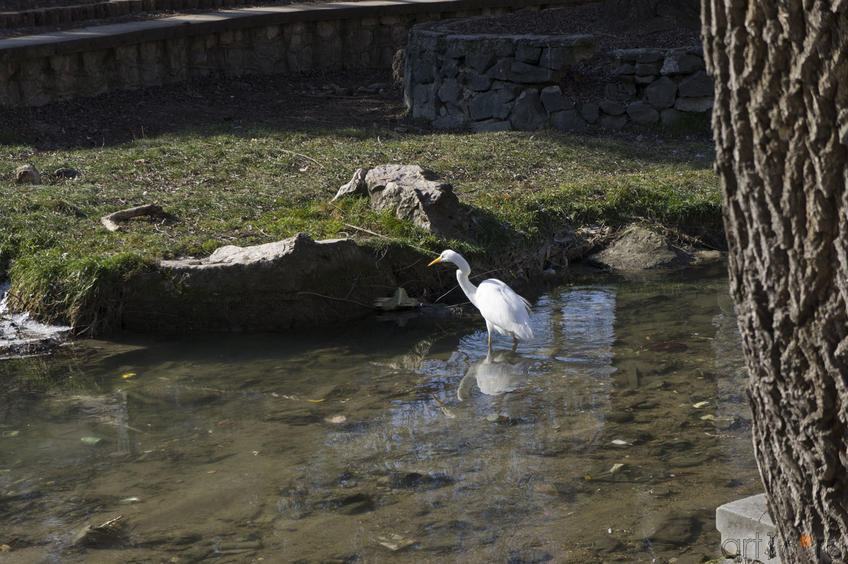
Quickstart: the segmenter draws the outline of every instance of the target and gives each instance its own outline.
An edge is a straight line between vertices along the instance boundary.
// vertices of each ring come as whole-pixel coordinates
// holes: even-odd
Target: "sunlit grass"
[[[21,145],[0,146],[0,269],[12,260],[13,287],[25,304],[58,317],[70,318],[75,310],[106,298],[107,285],[161,258],[204,256],[224,244],[249,245],[278,240],[303,231],[316,239],[344,236],[364,236],[367,229],[392,240],[436,251],[444,242],[385,213],[375,214],[363,200],[329,201],[340,185],[348,181],[355,168],[386,163],[420,164],[452,183],[461,201],[480,209],[487,222],[480,240],[465,250],[484,252],[506,245],[530,245],[569,225],[598,224],[618,226],[639,218],[686,230],[691,227],[720,229],[720,197],[712,167],[712,151],[707,141],[650,141],[547,133],[443,134],[419,135],[369,130],[286,132],[257,129],[234,132],[210,129],[134,141],[120,146],[43,152]],[[158,203],[170,216],[165,221],[133,220],[115,234],[100,226],[100,216],[143,203]],[[38,186],[14,185],[13,169],[30,162],[41,171],[46,183]],[[79,179],[56,180],[48,173],[64,165],[81,171]]]

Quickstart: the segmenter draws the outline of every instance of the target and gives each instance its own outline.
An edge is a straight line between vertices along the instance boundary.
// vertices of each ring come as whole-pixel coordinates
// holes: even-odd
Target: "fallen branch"
[[[161,217],[165,217],[165,214],[161,206],[154,204],[147,204],[115,212],[101,218],[101,223],[110,231],[118,231],[120,227],[117,222],[140,216]]]
[[[356,226],[352,224],[344,223],[345,226],[365,233],[385,239],[390,240],[394,240],[393,238],[373,231],[368,229]]]
[[[316,164],[321,168],[325,168],[323,164],[314,158],[304,154],[289,150],[285,149],[280,149],[282,152],[303,158],[308,160]]]

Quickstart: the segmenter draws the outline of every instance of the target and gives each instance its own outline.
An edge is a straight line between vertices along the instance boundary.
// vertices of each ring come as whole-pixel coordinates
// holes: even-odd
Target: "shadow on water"
[[[0,411],[0,539],[22,561],[218,560],[222,561],[507,562],[653,561],[657,558],[696,562],[718,556],[719,537],[713,526],[715,506],[760,488],[750,445],[739,339],[723,275],[702,270],[695,279],[680,275],[623,284],[614,279],[576,279],[535,299],[533,323],[537,338],[510,353],[511,339],[496,338],[494,356],[486,358],[486,329],[477,315],[454,319],[407,319],[404,327],[376,321],[312,332],[172,341],[144,339],[83,343],[50,359],[27,359],[0,364],[0,377],[17,391]],[[80,530],[122,515],[128,528],[109,542],[80,541]],[[64,386],[26,384],[65,380]]]

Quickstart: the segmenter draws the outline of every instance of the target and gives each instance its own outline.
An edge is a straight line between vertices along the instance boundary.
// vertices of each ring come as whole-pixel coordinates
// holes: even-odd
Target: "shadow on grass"
[[[391,86],[391,75],[387,70],[244,77],[237,79],[213,78],[131,91],[112,92],[89,98],[57,102],[38,107],[18,108],[0,108],[0,145],[27,145],[39,150],[62,150],[114,146],[136,140],[153,138],[166,134],[251,136],[259,130],[267,133],[300,131],[328,135],[336,131],[372,136],[398,131],[411,135],[431,135],[433,131],[409,119],[406,115],[400,90]],[[629,129],[623,132],[575,134],[548,132],[528,132],[526,136],[549,135],[566,143],[622,152],[622,156],[658,163],[678,162],[681,152],[655,150],[659,145],[692,145],[692,154],[712,151],[708,125],[704,123],[686,123],[674,129]],[[382,84],[381,93],[355,94],[362,86]],[[344,94],[329,95],[324,87],[331,85]]]

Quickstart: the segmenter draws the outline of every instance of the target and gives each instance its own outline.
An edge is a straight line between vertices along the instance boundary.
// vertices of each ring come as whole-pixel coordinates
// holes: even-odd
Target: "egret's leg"
[[[486,321],[487,330],[488,336],[488,355],[491,355],[492,351],[492,333],[494,328],[492,324],[487,320]]]
[[[518,343],[517,337],[513,335],[513,339],[514,343],[512,348],[512,352],[516,352],[517,347]]]

